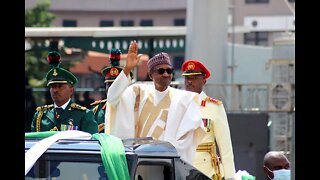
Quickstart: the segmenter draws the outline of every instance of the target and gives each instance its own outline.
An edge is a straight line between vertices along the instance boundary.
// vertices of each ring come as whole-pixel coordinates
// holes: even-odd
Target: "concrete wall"
[[[241,170],[246,170],[250,174],[255,176],[257,180],[265,179],[262,168],[263,168],[263,160],[265,153],[269,151],[269,143],[268,145],[269,137],[269,128],[267,127],[268,119],[268,115],[263,113],[239,114],[234,113],[234,114],[227,113],[230,130],[232,140],[236,171]]]
[[[233,52],[234,54],[234,63],[235,67],[234,74],[234,83],[271,83],[271,69],[267,68],[267,63],[272,57],[272,47],[264,47],[244,45],[235,44]],[[232,64],[232,44],[228,44],[228,65],[231,66]],[[227,71],[228,75],[228,81],[230,84],[231,74],[230,69]]]

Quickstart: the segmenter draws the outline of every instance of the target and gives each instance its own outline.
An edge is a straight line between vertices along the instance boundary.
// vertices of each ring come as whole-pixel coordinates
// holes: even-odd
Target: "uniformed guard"
[[[109,57],[111,66],[109,66],[105,68],[103,68],[101,73],[103,77],[105,77],[106,89],[107,90],[109,86],[110,86],[121,71],[123,67],[120,66],[121,53],[121,49],[111,49]],[[98,100],[90,104],[93,106],[92,111],[94,112],[96,121],[97,121],[98,127],[98,131],[100,132],[104,132],[105,126],[105,114],[107,102],[107,99],[99,100]]]
[[[47,86],[49,86],[50,90],[50,94],[54,104],[46,105],[37,107],[34,116],[31,127],[31,132],[50,131],[79,130],[94,134],[98,132],[98,127],[96,122],[92,111],[84,107],[73,102],[71,98],[74,92],[74,87],[78,80],[72,73],[60,67],[61,61],[61,57],[59,53],[55,51],[51,51],[53,52],[49,52],[47,59],[50,65],[50,69],[46,75]]]
[[[206,130],[206,136],[202,139],[202,143],[197,147],[196,154],[193,163],[193,165],[209,177],[210,177],[214,180],[221,180],[223,176],[225,180],[235,179],[235,171],[233,151],[229,127],[225,110],[221,101],[207,96],[203,91],[203,87],[211,74],[209,70],[198,60],[187,60],[182,65],[182,74],[185,78],[185,90],[191,91],[199,93],[199,100],[203,122]],[[219,151],[219,155],[217,152],[217,147]]]

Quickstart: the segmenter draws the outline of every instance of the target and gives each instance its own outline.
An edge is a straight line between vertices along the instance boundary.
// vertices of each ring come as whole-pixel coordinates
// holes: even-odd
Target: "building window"
[[[250,4],[259,3],[269,3],[269,0],[245,0],[246,4]]]
[[[121,20],[121,26],[134,26],[134,24],[133,20]]]
[[[186,23],[184,18],[182,19],[174,19],[174,26],[185,26]]]
[[[110,27],[114,26],[114,24],[113,20],[101,20],[100,23],[100,27]]]
[[[77,27],[77,21],[75,20],[63,20],[63,27]]]
[[[153,21],[151,20],[141,20],[140,22],[140,26],[153,26]]]
[[[264,46],[268,46],[268,32],[252,32],[250,33],[245,33],[244,36],[244,43],[246,44],[253,45]]]

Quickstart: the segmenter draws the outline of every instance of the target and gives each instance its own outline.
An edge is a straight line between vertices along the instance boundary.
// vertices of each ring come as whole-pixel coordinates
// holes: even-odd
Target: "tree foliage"
[[[47,60],[47,56],[50,50],[58,50],[62,54],[63,49],[60,50],[53,47],[51,43],[46,50],[46,48],[42,49],[32,48],[25,52],[25,74],[28,79],[30,87],[45,87],[46,83],[45,76],[49,69],[49,65]],[[25,12],[25,27],[50,27],[56,16],[50,11],[50,7],[51,3],[47,0],[39,0],[34,8],[28,9]],[[43,43],[46,40],[48,44],[50,40],[38,39],[28,39],[28,42],[32,44],[36,44],[39,42]],[[73,62],[67,62],[62,60],[62,67],[67,69],[73,65]]]
[[[46,58],[48,51],[43,51],[35,50],[31,49],[31,50],[25,52],[25,75],[28,77],[30,86],[35,87],[39,87],[44,85],[45,79],[44,79],[49,66],[48,65]],[[25,27],[50,27],[52,23],[55,18],[55,16],[53,13],[49,12],[50,5],[50,1],[43,1],[43,0],[38,2],[34,8],[28,9],[25,12]],[[29,41],[29,43],[37,43],[34,41]]]
[[[53,13],[49,12],[50,4],[50,2],[48,1],[39,1],[35,7],[31,9],[27,9],[25,12],[25,27],[50,27],[52,22],[55,18],[55,16]]]

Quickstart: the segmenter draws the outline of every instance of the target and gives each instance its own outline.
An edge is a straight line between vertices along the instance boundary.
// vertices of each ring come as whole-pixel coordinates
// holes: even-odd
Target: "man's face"
[[[290,163],[288,159],[284,156],[281,155],[277,156],[270,157],[269,162],[268,164],[264,166],[264,171],[266,175],[267,175],[269,179],[273,179],[274,177],[274,171],[284,169],[290,169]]]
[[[186,76],[185,77],[185,89],[188,91],[196,92],[197,93],[201,93],[202,90],[204,85],[205,85],[206,81],[205,76],[203,75],[188,75]]]
[[[171,66],[167,64],[163,64],[156,66],[149,74],[150,78],[153,80],[155,87],[158,91],[163,91],[167,89],[167,88],[171,83],[173,76],[173,70]]]
[[[74,92],[74,89],[70,84],[66,83],[55,83],[50,85],[50,92],[52,100],[59,106],[60,106],[67,102],[68,100]]]

